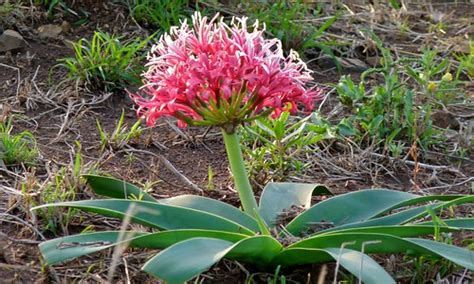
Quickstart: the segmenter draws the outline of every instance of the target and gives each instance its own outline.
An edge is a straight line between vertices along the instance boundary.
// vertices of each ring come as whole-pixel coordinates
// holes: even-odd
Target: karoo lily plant
[[[283,183],[268,183],[257,203],[246,173],[236,130],[240,125],[258,117],[270,115],[276,117],[283,111],[296,111],[299,104],[310,108],[321,92],[317,89],[308,89],[304,86],[311,80],[311,74],[295,52],[284,58],[280,43],[277,39],[265,40],[257,25],[249,33],[245,18],[237,19],[229,26],[216,17],[210,21],[195,13],[192,28],[184,23],[162,37],[149,54],[149,69],[145,76],[145,84],[140,93],[131,95],[139,107],[139,113],[152,125],[158,117],[169,116],[177,118],[181,126],[192,125],[217,126],[221,128],[235,185],[242,203],[243,211],[225,203],[201,196],[187,195],[158,200],[130,183],[107,177],[86,176],[89,185],[97,193],[110,199],[76,201],[42,205],[32,210],[43,207],[69,207],[127,220],[150,227],[148,232],[122,231],[97,232],[63,237],[41,243],[40,248],[47,263],[53,264],[119,245],[143,248],[164,249],[146,263],[143,270],[170,283],[181,283],[198,275],[223,258],[233,259],[254,265],[262,269],[273,269],[278,266],[291,266],[334,261],[366,283],[395,283],[392,277],[367,254],[376,253],[404,253],[444,258],[474,271],[474,254],[468,249],[417,237],[442,232],[452,232],[474,229],[474,218],[425,220],[428,215],[456,205],[474,202],[474,196],[450,195],[421,196],[404,192],[385,189],[368,189],[333,197],[311,206],[311,195],[332,195],[326,187],[315,184]]]

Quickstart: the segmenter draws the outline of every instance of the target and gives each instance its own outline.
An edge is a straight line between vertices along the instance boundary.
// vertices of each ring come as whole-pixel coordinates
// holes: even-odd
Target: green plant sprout
[[[436,60],[437,51],[428,49],[424,49],[422,57],[418,60],[407,58],[394,59],[389,49],[385,48],[376,36],[371,35],[382,55],[382,66],[378,68],[372,68],[361,74],[361,83],[355,84],[350,76],[342,76],[336,87],[339,100],[352,115],[342,119],[338,125],[339,133],[343,136],[349,136],[358,142],[364,142],[368,144],[378,144],[393,157],[399,157],[405,154],[404,149],[416,143],[424,151],[434,145],[441,146],[445,140],[442,129],[434,128],[431,115],[433,109],[441,108],[459,97],[459,81],[455,80],[449,70],[449,59]],[[381,82],[369,89],[365,79],[376,73],[381,73]],[[415,83],[414,87],[405,84],[409,80]],[[416,102],[424,102],[417,106]]]
[[[303,1],[289,1],[279,0],[274,2],[243,1],[242,6],[251,19],[258,20],[266,24],[266,31],[269,36],[280,39],[285,50],[294,49],[301,53],[305,52],[307,49],[315,47],[319,48],[326,52],[331,50],[321,38],[325,31],[337,20],[336,16],[332,17],[326,21],[317,29],[312,25],[305,24],[305,18],[312,13],[310,11],[310,6]]]
[[[17,9],[17,5],[14,4],[9,2],[8,0],[0,5],[0,15],[3,19],[3,17],[7,17],[13,12]]]
[[[133,40],[124,41],[122,37],[118,37],[102,32],[95,32],[91,40],[81,39],[77,42],[73,43],[74,53],[74,57],[60,59],[59,64],[55,67],[64,67],[67,71],[69,80],[77,81],[85,85],[85,87],[92,91],[99,90],[112,91],[122,89],[130,84],[138,85],[140,82],[139,74],[144,70],[140,63],[143,58],[142,51],[152,37],[144,39],[137,38]]]
[[[440,103],[446,105],[454,100],[458,94],[460,82],[454,78],[450,71],[450,63],[449,58],[445,58],[437,62],[436,57],[439,53],[435,50],[427,49],[423,49],[422,58],[418,61],[412,62],[412,64],[404,64],[406,73],[421,87],[420,93],[423,95],[426,102],[430,103],[439,108]]]
[[[53,172],[51,176],[40,189],[39,200],[32,202],[35,204],[70,201],[76,199],[76,192],[77,188],[84,187],[85,183],[82,177],[83,174],[91,174],[96,172],[95,166],[85,166],[82,155],[82,146],[77,140],[76,142],[75,154],[71,162],[66,166],[60,168]],[[53,208],[51,209],[38,211],[40,216],[47,221],[46,230],[58,235],[60,231],[67,233],[67,228],[71,221],[77,214],[78,210],[69,208],[65,211],[58,208]],[[28,194],[25,187],[25,194]]]
[[[83,10],[77,11],[75,11],[71,8],[74,4],[74,2],[70,3],[67,2],[69,1],[61,0],[34,0],[32,1],[35,5],[39,5],[42,6],[47,9],[48,18],[52,19],[54,15],[56,10],[59,10],[63,12],[67,15],[67,14],[71,14],[77,17],[86,16],[87,16],[87,12]],[[78,21],[75,23],[79,23],[86,20],[87,19],[83,19]],[[71,4],[71,7],[68,6],[68,4]]]
[[[466,74],[471,81],[474,77],[474,41],[469,41],[469,54],[460,54],[456,56],[457,59],[460,63],[458,68],[456,72],[456,79],[459,79],[462,73]]]
[[[134,0],[129,4],[129,8],[133,16],[138,22],[150,25],[166,33],[173,26],[179,25],[180,21],[188,14],[189,4],[189,0],[161,0],[157,1],[153,0]]]
[[[13,131],[13,118],[9,117],[5,122],[0,122],[0,163],[4,166],[8,166],[20,164],[33,165],[39,156],[39,150],[34,135],[29,131],[25,130],[17,134],[12,133]]]
[[[306,117],[293,122],[289,112],[284,112],[277,119],[260,118],[249,124],[245,125],[242,132],[243,152],[248,157],[247,162],[249,170],[251,176],[266,184],[268,177],[275,181],[282,180],[292,173],[299,173],[303,169],[304,165],[298,158],[299,155],[309,150],[310,146],[315,144],[320,141],[334,136],[329,126],[322,124],[318,117],[317,113],[313,113]]]
[[[214,171],[211,165],[209,165],[208,168],[208,174],[207,189],[210,190],[214,190],[215,188],[214,179],[214,175],[215,177]]]
[[[99,132],[100,142],[102,152],[105,148],[109,148],[117,150],[122,149],[126,145],[133,141],[137,142],[140,138],[142,134],[143,130],[141,127],[141,119],[137,120],[130,128],[124,123],[125,114],[123,110],[121,115],[113,132],[109,134],[105,131],[103,129],[98,118],[96,121],[97,128]]]

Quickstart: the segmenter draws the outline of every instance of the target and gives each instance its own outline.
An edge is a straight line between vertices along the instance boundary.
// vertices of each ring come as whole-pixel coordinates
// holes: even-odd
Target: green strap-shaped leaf
[[[202,272],[208,269],[226,255],[232,248],[234,244],[230,242],[218,239],[202,238],[196,238],[178,243],[164,250],[152,258],[141,268],[148,273],[165,281],[169,284],[180,284],[198,275]]]
[[[473,202],[474,200],[474,196],[464,195],[430,195],[426,196],[418,196],[418,197],[401,202],[383,212],[379,213],[379,215],[384,214],[384,213],[393,209],[400,208],[405,206],[409,206],[422,203],[434,201],[442,201],[446,203],[447,204],[449,204],[449,202],[454,202],[449,205],[449,206],[457,204]]]
[[[347,233],[366,233],[383,234],[387,234],[399,237],[409,237],[420,236],[424,235],[433,234],[435,230],[434,226],[430,225],[404,225],[400,226],[387,226],[365,227],[360,227],[345,229],[329,232],[325,232],[320,235],[326,234]],[[439,227],[441,232],[450,232],[459,231],[459,228],[449,227]]]
[[[164,250],[150,260],[144,265],[143,270],[152,275],[166,281],[168,283],[181,283],[194,277],[206,270],[225,256],[235,259],[251,260],[253,262],[261,260],[271,261],[282,249],[281,245],[274,239],[268,236],[256,236],[247,238],[235,244],[223,240],[208,238],[195,238],[178,243]]]
[[[357,222],[346,224],[332,228],[327,229],[322,232],[338,231],[342,229],[353,228],[366,227],[383,226],[403,224],[423,217],[428,214],[427,208],[434,212],[440,211],[441,209],[450,207],[451,206],[473,201],[470,196],[464,196],[445,202],[434,203],[429,205],[416,207],[404,210],[396,213],[381,217],[379,217],[365,221]],[[464,225],[469,225],[468,222],[464,222]]]
[[[429,205],[425,205],[407,209],[396,213],[381,217],[374,218],[369,220],[351,223],[342,225],[332,228],[327,229],[323,231],[324,233],[334,231],[338,231],[342,229],[362,227],[367,227],[382,226],[402,224],[406,224],[406,223],[428,215],[427,210],[428,208],[434,212],[440,211],[441,209],[460,204],[471,202],[474,200],[471,196],[458,197],[450,201],[434,203]],[[469,223],[467,222],[463,222],[463,226],[469,226]],[[457,227],[459,226],[447,225],[453,227]],[[474,226],[471,222],[470,226]],[[457,223],[460,225],[460,222]]]
[[[357,277],[363,282],[368,284],[389,283],[395,283],[392,277],[375,261],[369,256],[354,250],[337,248],[314,249],[308,248],[291,248],[283,251],[278,257],[274,259],[274,265],[290,266],[325,262],[332,261],[338,261],[340,265]]]
[[[363,243],[368,242],[378,241],[378,243],[372,243],[365,248],[363,252],[383,253],[402,252],[406,252],[411,250],[410,244],[398,237],[385,234],[367,233],[353,232],[355,233],[334,233],[319,235],[302,240],[292,244],[288,248],[298,248],[302,247],[307,248],[317,248],[340,247],[345,243],[344,247],[357,250],[361,250]],[[423,253],[429,253],[426,249]]]
[[[321,202],[301,214],[287,225],[287,230],[294,235],[298,235],[309,226],[323,222],[337,226],[369,220],[393,209],[414,204],[435,200],[447,201],[464,198],[463,202],[469,202],[474,200],[474,196],[470,197],[460,196],[425,196],[421,197],[413,194],[392,190],[382,189],[372,189],[370,190],[363,190],[337,196]]]
[[[167,230],[180,229],[201,229],[223,231],[238,233],[249,235],[255,235],[253,231],[243,226],[232,221],[213,214],[193,209],[175,206],[160,204],[153,202],[132,200],[112,199],[104,200],[89,200],[41,205],[31,209],[33,210],[50,207],[70,207],[111,217],[123,218],[127,215],[131,215],[131,221],[148,226]]]
[[[449,207],[462,204],[473,203],[474,201],[474,195],[462,196],[456,196],[450,195],[452,196],[447,196],[445,197],[450,197],[453,199],[443,199],[446,202],[443,202],[435,204],[428,205],[431,210],[431,211],[436,212]],[[424,212],[420,212],[418,215],[412,216],[412,218],[408,220],[404,221],[404,223],[415,220],[422,217],[426,216],[428,211]],[[440,197],[438,196],[433,196],[436,197]],[[442,199],[437,199],[437,200],[441,200]]]
[[[111,231],[105,231],[107,232],[90,233],[68,236],[54,239],[43,242],[39,245],[40,250],[46,262],[51,265],[85,255],[103,250],[111,247],[117,244],[119,232]],[[125,235],[128,239],[147,235],[147,233],[135,232],[126,232]]]
[[[207,212],[219,216],[226,218],[253,230],[258,232],[258,226],[255,220],[247,214],[240,210],[226,203],[212,199],[204,197],[192,195],[183,195],[175,197],[157,200],[153,197],[132,184],[113,178],[94,175],[86,175],[84,176],[95,193],[104,196],[121,199],[135,199],[140,196],[142,200],[156,202],[169,205],[185,207]]]
[[[291,209],[294,206],[301,207],[307,210],[311,205],[311,198],[313,194],[322,195],[333,195],[325,186],[317,184],[286,183],[268,183],[265,187],[260,200],[259,208],[261,216],[269,226],[273,226],[276,224],[278,216],[283,213],[283,211]]]
[[[233,221],[246,227],[256,232],[259,231],[258,225],[255,219],[254,219],[249,215],[235,207],[223,202],[219,201],[209,198],[199,196],[191,195],[180,195],[180,196],[164,199],[157,200],[161,204],[165,204],[190,208],[210,213],[227,219]]]
[[[444,225],[439,226],[441,227],[446,226],[454,227],[467,230],[474,230],[474,218],[460,218],[458,219],[443,219],[441,220]],[[428,225],[433,226],[434,223],[431,221],[427,222],[418,223],[418,225]]]
[[[283,249],[283,245],[274,238],[270,236],[264,235],[249,237],[235,244],[231,251],[226,256],[226,258],[237,260],[248,263],[254,264],[258,266],[265,266],[271,262]]]
[[[434,208],[434,205],[426,205],[407,209],[396,213],[381,217],[374,218],[369,220],[362,221],[345,224],[327,229],[321,231],[320,233],[332,232],[352,228],[367,227],[384,226],[397,225],[405,223],[411,220],[415,217],[422,213],[426,213],[426,207]]]
[[[474,272],[474,251],[450,245],[443,243],[437,242],[430,240],[415,238],[404,239],[416,244],[436,254],[457,264],[467,268]]]
[[[113,198],[122,199],[135,199],[139,198],[142,200],[147,201],[156,202],[156,199],[136,186],[130,183],[120,180],[114,178],[95,175],[84,175],[89,185],[94,192],[99,195]]]
[[[287,230],[291,233],[296,235],[303,231],[309,225],[314,225],[321,222],[329,222],[336,226],[366,220],[376,216],[381,212],[402,202],[418,196],[412,194],[403,192],[383,189],[372,189],[370,190],[363,190],[349,193],[333,197],[317,204],[301,214],[287,225]]]
[[[247,237],[246,235],[225,232],[205,230],[173,230],[153,233],[133,232],[128,231],[122,233],[117,231],[113,231],[90,233],[68,236],[46,241],[39,245],[42,254],[47,263],[51,265],[60,262],[72,259],[122,244],[132,247],[162,249],[185,240],[197,237],[204,237],[220,239],[235,243]]]
[[[343,246],[347,248],[361,251],[365,242],[364,253],[410,253],[430,255],[446,258],[455,263],[474,270],[473,252],[463,248],[445,244],[441,246],[435,245],[440,243],[427,241],[420,239],[408,238],[404,239],[391,235],[384,234],[360,233],[350,232],[352,233],[342,233],[326,234],[309,238],[292,244],[289,248],[316,248],[339,247]],[[430,246],[429,243],[436,243]],[[423,240],[419,242],[413,240]]]

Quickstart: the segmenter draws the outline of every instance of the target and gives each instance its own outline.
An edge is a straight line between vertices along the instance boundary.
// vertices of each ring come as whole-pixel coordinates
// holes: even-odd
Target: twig
[[[120,257],[128,246],[129,242],[125,241],[127,237],[127,232],[126,230],[129,225],[134,214],[138,213],[138,211],[135,207],[136,204],[131,204],[127,210],[121,226],[119,234],[117,240],[118,244],[114,247],[112,258],[109,270],[107,276],[108,283],[113,283],[113,277]]]
[[[317,284],[322,284],[326,283],[326,277],[328,273],[327,265],[323,264],[325,265],[322,265],[320,272],[318,276]]]
[[[9,214],[5,213],[0,213],[0,216],[11,218],[26,226],[36,233],[42,240],[46,240],[46,239],[42,233],[32,225],[27,222],[24,220],[14,215]],[[57,283],[61,283],[61,282],[57,273],[53,267],[49,267],[49,272],[50,270],[51,275]],[[0,263],[0,269],[2,264],[3,263]]]
[[[0,185],[0,190],[2,190],[8,193],[15,194],[13,195],[23,196],[24,194],[20,191],[10,187],[4,185]]]
[[[0,270],[6,269],[4,270],[21,271],[40,271],[40,268],[35,269],[35,268],[30,267],[27,265],[17,265],[4,263],[0,263]],[[59,281],[58,283],[60,283]]]
[[[371,155],[375,157],[382,158],[387,158],[391,161],[403,161],[405,164],[431,170],[442,170],[458,174],[464,176],[460,171],[454,168],[448,166],[438,165],[432,165],[424,163],[418,162],[416,163],[412,161],[406,160],[402,160],[388,156],[380,155],[382,154],[374,153],[372,151]]]
[[[379,240],[375,240],[373,241],[367,241],[362,243],[361,254],[362,254],[360,264],[360,268],[358,277],[359,279],[359,284],[362,284],[362,280],[363,262],[365,254],[364,252],[365,250],[365,246],[370,244],[374,244],[381,243],[381,241]]]
[[[173,130],[179,135],[184,138],[187,142],[192,142],[193,140],[192,138],[180,129],[173,123],[167,119],[165,120],[169,127]]]
[[[17,84],[16,95],[18,98],[20,86],[21,81],[21,77],[20,70],[19,68],[8,65],[1,63],[0,62],[0,66],[1,66],[12,69],[16,71],[17,71]]]
[[[56,136],[51,142],[52,143],[59,141],[59,140],[61,137],[63,131],[67,124],[69,120],[70,119],[68,119],[74,105],[72,101],[69,101],[65,116],[62,124]]]
[[[423,188],[423,190],[434,190],[439,189],[448,188],[448,190],[453,187],[462,185],[467,183],[473,180],[474,180],[474,177],[470,177],[464,180],[464,181],[453,184],[450,184],[438,186],[433,187]]]
[[[341,244],[339,252],[337,259],[336,266],[334,273],[334,278],[333,283],[336,284],[337,282],[337,276],[339,272],[340,265],[340,261],[345,247],[348,245],[355,245],[356,243],[356,241],[353,241],[349,242],[345,242]]]
[[[124,264],[126,278],[127,280],[127,284],[130,284],[131,282],[129,272],[128,264],[125,258],[123,257],[122,256],[122,260]]]
[[[330,95],[332,93],[337,89],[335,88],[332,89],[328,92],[325,94],[324,98],[320,104],[318,108],[318,112],[320,112],[324,104]]]
[[[29,228],[39,236],[42,240],[46,240],[46,239],[42,233],[32,225],[30,224],[26,221],[14,215],[13,215],[6,213],[0,213],[0,218],[1,216],[13,219],[23,225]],[[10,222],[6,220],[4,220],[2,221],[8,222]]]
[[[185,176],[176,169],[169,160],[166,159],[163,155],[154,153],[149,151],[137,149],[135,149],[127,145],[127,149],[125,151],[135,152],[144,154],[151,155],[157,158],[163,163],[165,167],[178,177],[181,181],[188,185],[190,188],[197,192],[202,193],[205,191],[195,184]]]
[[[464,282],[462,282],[465,277],[466,277],[468,270],[466,267],[463,273],[458,282],[458,284],[462,284]]]
[[[33,245],[37,245],[42,242],[38,241],[31,240],[25,239],[16,239],[11,237],[4,233],[0,231],[0,236],[5,238],[13,242],[23,244]]]

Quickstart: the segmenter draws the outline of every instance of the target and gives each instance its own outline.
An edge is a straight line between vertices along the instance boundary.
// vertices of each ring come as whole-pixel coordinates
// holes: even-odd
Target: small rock
[[[63,31],[62,27],[58,25],[48,24],[47,25],[43,25],[38,28],[38,34],[41,39],[57,39],[62,31]]]
[[[460,125],[459,124],[459,123],[454,115],[448,112],[442,110],[438,110],[432,114],[432,117],[433,125],[437,126],[441,128],[449,128],[455,130],[459,130]]]
[[[61,28],[63,33],[67,33],[70,32],[71,28],[71,24],[67,21],[63,21],[61,25]]]
[[[25,46],[25,42],[22,36],[17,32],[13,30],[5,30],[0,36],[0,52],[3,52],[16,50],[24,47]]]

